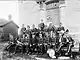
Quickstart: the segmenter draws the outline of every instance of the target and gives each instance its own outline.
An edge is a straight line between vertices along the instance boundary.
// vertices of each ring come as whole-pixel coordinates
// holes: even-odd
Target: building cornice
[[[46,0],[45,3],[47,5],[52,3],[56,3],[60,1],[58,0]]]

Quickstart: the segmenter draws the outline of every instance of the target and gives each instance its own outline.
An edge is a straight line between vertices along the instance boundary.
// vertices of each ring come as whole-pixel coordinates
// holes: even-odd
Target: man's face
[[[61,27],[61,24],[58,26]]]
[[[27,26],[27,29],[30,29],[30,26]]]
[[[61,22],[59,26],[60,26],[61,28],[62,24]]]
[[[24,27],[24,24],[22,24],[22,27]]]
[[[32,26],[34,30],[35,26],[35,25]]]
[[[41,20],[41,23],[43,23],[43,20]]]

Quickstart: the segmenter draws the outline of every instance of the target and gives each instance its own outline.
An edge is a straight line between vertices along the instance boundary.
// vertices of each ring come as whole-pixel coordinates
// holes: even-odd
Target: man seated
[[[67,36],[68,44],[67,55],[71,50],[71,49],[74,45],[74,40],[71,38],[73,37]]]
[[[71,49],[74,45],[73,42],[74,44],[74,40],[72,39],[73,38],[68,35],[64,34],[61,38],[60,40],[61,40],[60,44],[59,51],[64,47],[68,48],[67,49],[66,54],[67,56],[71,50]]]
[[[67,48],[67,55],[71,50],[71,49],[74,45],[74,41],[70,35],[69,34],[69,30],[67,29],[65,33],[68,45]]]
[[[59,43],[59,47],[58,51],[62,51],[60,50],[64,47],[67,47],[67,40],[65,35],[61,34],[58,35],[60,36]]]

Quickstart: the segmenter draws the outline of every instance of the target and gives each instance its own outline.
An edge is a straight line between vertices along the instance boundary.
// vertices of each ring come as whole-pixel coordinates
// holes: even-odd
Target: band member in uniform
[[[42,32],[44,29],[45,25],[43,21],[43,19],[42,19],[40,24],[39,25],[39,26]]]
[[[36,47],[35,42],[35,33],[32,33],[31,42],[32,47],[31,48],[31,53],[35,54],[33,53],[35,53],[35,47],[36,49],[35,45]]]
[[[67,40],[65,35],[63,34],[59,34],[60,37],[59,42],[59,47],[58,51],[60,52],[62,48],[66,46],[67,44]]]
[[[22,24],[21,33],[23,40],[25,38],[26,28],[25,29],[24,24]]]
[[[26,34],[29,41],[28,41],[30,45],[31,41],[31,36],[32,38],[31,30],[29,25],[27,25],[27,27]]]
[[[29,34],[31,31],[30,27],[31,26],[27,25],[27,29],[26,30],[28,31],[25,31]]]
[[[38,53],[38,49],[39,39],[39,32],[37,32],[35,36],[35,40],[36,50],[35,48],[36,53]]]
[[[37,29],[33,23],[32,28],[31,32],[32,31],[33,32],[37,32]]]
[[[62,24],[61,22],[57,30],[57,31],[61,31],[61,30],[65,31],[65,29],[62,25]]]
[[[15,52],[15,48],[16,44],[14,42],[14,38],[12,34],[10,32],[9,35],[9,40],[8,44],[10,44],[4,49],[10,53],[8,54],[11,54]]]
[[[16,45],[15,49],[15,53],[23,53],[22,44],[23,46],[23,44],[19,38],[16,42],[17,42]]]
[[[9,34],[9,43],[13,44],[14,37],[13,36],[10,32]]]
[[[72,37],[69,36],[67,39],[69,40],[68,48],[67,51],[67,55],[70,51],[71,53],[71,49],[74,45],[74,39],[73,41]]]
[[[70,35],[69,34],[68,35],[69,31],[67,28],[65,35],[66,33],[66,37],[68,44],[67,51],[66,55],[67,54],[72,51],[71,50],[71,49],[74,45],[74,41]]]
[[[55,26],[51,23],[50,22],[48,29],[49,33],[51,31],[55,32]]]
[[[27,29],[26,32],[27,36],[28,40],[27,38],[28,42],[28,52],[26,53],[31,54],[32,54],[32,49],[31,51],[32,47],[32,35],[31,30],[29,25],[27,25]]]
[[[21,30],[22,34],[25,34],[26,30],[26,27],[25,29],[24,24],[22,24],[22,26]]]

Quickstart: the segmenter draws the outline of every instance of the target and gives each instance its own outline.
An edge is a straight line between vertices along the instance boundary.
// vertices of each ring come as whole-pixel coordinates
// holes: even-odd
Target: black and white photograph
[[[80,0],[0,0],[0,60],[80,60]]]

